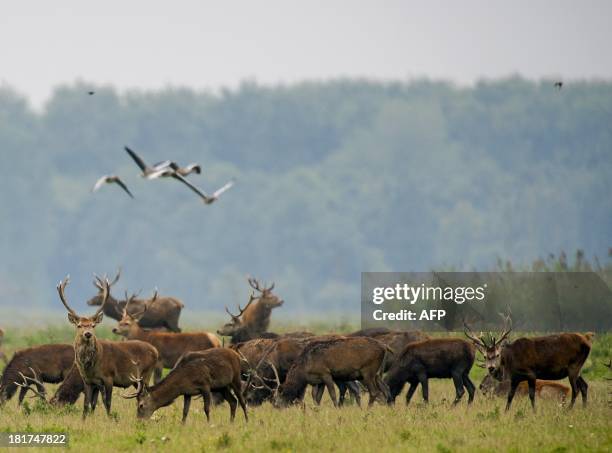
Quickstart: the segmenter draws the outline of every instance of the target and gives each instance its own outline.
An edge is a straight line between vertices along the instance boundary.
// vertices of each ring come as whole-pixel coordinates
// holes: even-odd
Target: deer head
[[[103,281],[95,273],[93,283],[98,290],[98,294],[87,301],[87,304],[91,306],[100,306],[103,302],[103,298],[104,290],[103,285],[99,282]],[[107,297],[110,297],[110,288],[116,284],[120,278],[121,274],[121,268],[119,268],[116,275],[112,281],[108,283],[108,289],[109,289]],[[108,281],[105,275],[104,280]]]
[[[241,318],[243,314],[249,307],[254,301],[258,299],[252,291],[247,304],[243,309],[238,304],[239,314],[235,315],[230,312],[227,306],[225,308],[226,312],[230,315],[231,321],[225,324],[222,328],[217,331],[218,334],[224,336],[231,336],[235,334],[239,329],[243,327],[243,323]]]
[[[108,298],[110,285],[107,279],[103,280],[97,277],[96,278],[98,282],[103,289],[101,307],[91,316],[87,317],[79,316],[68,304],[65,295],[65,289],[69,282],[69,276],[68,276],[56,286],[61,301],[67,310],[68,312],[68,319],[76,328],[76,341],[88,343],[95,339],[95,327],[102,321],[103,317],[102,311]]]
[[[477,337],[471,330],[464,319],[464,332],[467,338],[471,340],[484,357],[484,368],[488,369],[490,373],[493,373],[499,366],[501,350],[505,341],[512,330],[512,323],[510,313],[506,315],[500,314],[504,320],[504,329],[498,338],[489,332],[485,334],[481,333]]]
[[[145,303],[144,307],[139,312],[130,314],[128,311],[129,304],[137,297],[137,294],[133,294],[129,298],[126,290],[125,295],[126,304],[123,309],[122,316],[121,320],[118,323],[117,327],[113,328],[113,333],[126,337],[129,335],[131,330],[135,328],[139,328],[138,322],[144,315],[148,307]]]
[[[282,305],[285,302],[277,296],[272,293],[275,284],[273,283],[268,287],[262,287],[258,281],[252,277],[248,277],[248,281],[250,286],[256,291],[260,293],[258,297],[259,301],[270,308],[275,308]]]
[[[130,394],[122,394],[121,396],[126,399],[130,399],[137,398],[137,417],[140,419],[147,419],[151,417],[156,408],[146,385],[144,382],[136,362],[132,362],[136,365],[136,370],[135,374],[130,375],[130,378],[136,387],[136,390]]]

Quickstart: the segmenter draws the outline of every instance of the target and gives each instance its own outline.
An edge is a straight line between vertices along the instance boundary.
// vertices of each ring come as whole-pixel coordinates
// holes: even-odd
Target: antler
[[[116,275],[112,282],[109,283],[109,287],[114,286],[120,278],[122,270],[122,269],[123,268],[119,267]]]
[[[97,317],[103,310],[103,309],[105,305],[108,300],[110,293],[110,284],[107,278],[105,276],[104,280],[103,280],[96,276],[96,279],[102,288],[102,302],[99,308],[92,317],[93,318]]]
[[[271,286],[267,288],[264,285],[263,290],[258,280],[254,278],[249,276],[248,278],[248,282],[251,287],[256,290],[262,293],[271,291],[274,287],[276,283],[272,282]]]
[[[487,347],[486,343],[484,342],[482,332],[480,336],[481,337],[476,337],[476,336],[472,331],[465,320],[464,318],[463,322],[464,326],[464,333],[466,336],[468,338],[477,345],[481,346],[481,347],[486,349]]]
[[[500,313],[500,315],[504,320],[504,331],[501,336],[499,340],[493,344],[499,344],[503,342],[510,333],[512,330],[512,324],[511,313],[508,309],[508,313],[504,315],[504,314]]]
[[[141,393],[143,389],[144,383],[138,366],[138,362],[131,360],[136,367],[136,374],[130,374],[129,377],[131,381],[137,384],[136,391],[130,394],[121,394],[120,396],[126,399],[130,399],[138,397]]]
[[[131,302],[137,297],[140,292],[138,293],[134,293],[130,296],[129,297],[127,291],[125,291],[125,297],[126,303],[124,307],[124,317],[126,315],[125,314],[129,314],[128,311],[128,307]],[[144,313],[147,309],[147,306],[145,302],[144,307],[141,311],[128,315],[131,317],[136,319],[137,318],[144,314]]]
[[[65,289],[68,284],[70,279],[70,275],[67,275],[62,281],[58,283],[57,288],[56,286],[61,301],[67,310],[70,314],[76,317],[78,317],[78,316],[74,310],[68,305],[65,296]]]
[[[46,402],[46,395],[40,392],[36,389],[32,387],[28,381],[31,381],[33,383],[38,384],[44,387],[41,381],[38,379],[36,371],[31,367],[28,368],[33,372],[33,377],[27,377],[20,371],[19,374],[22,379],[23,383],[21,383],[14,381],[15,384],[20,387],[25,388],[30,390],[40,397]]]
[[[244,312],[249,306],[252,302],[258,298],[255,294],[256,293],[252,292],[249,298],[249,301],[245,307],[243,308],[242,309],[240,305],[238,305],[239,311],[240,311],[238,315],[235,315],[230,312],[227,306],[225,308],[226,312],[233,318],[231,319],[237,320]]]

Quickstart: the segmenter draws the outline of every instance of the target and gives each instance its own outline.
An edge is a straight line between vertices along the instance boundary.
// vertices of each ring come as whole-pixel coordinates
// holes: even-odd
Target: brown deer
[[[537,379],[535,385],[535,393],[539,397],[559,399],[564,403],[571,389],[568,386],[555,381],[543,380]],[[511,383],[509,380],[499,381],[490,374],[486,374],[479,387],[484,395],[493,396],[506,396],[510,389]],[[524,396],[528,395],[528,385],[526,381],[522,381],[517,388],[517,392],[520,396]]]
[[[146,300],[134,298],[129,309],[130,312],[134,312],[141,311],[143,306],[148,306],[147,314],[141,318],[139,322],[140,326],[146,329],[162,329],[174,332],[180,332],[181,330],[178,325],[181,311],[184,307],[183,303],[177,299],[170,297],[159,297],[156,290],[151,299]],[[117,300],[109,293],[106,303],[103,308],[104,315],[119,321],[123,318],[123,310],[127,303],[127,299],[123,300]],[[95,276],[93,283],[98,290],[98,294],[87,301],[87,304],[91,306],[101,306],[103,299],[104,289],[100,283],[101,279]],[[109,283],[109,287],[115,285],[120,278],[121,274],[121,269],[119,269],[114,279]]]
[[[78,368],[76,365],[73,365],[68,374],[58,388],[49,402],[52,405],[59,407],[75,404],[79,397],[84,391],[84,383]],[[94,409],[97,403],[97,399],[92,402]]]
[[[30,386],[35,386],[37,395],[45,395],[45,389],[43,383],[58,383],[64,380],[74,361],[74,346],[67,344],[47,344],[24,349],[17,351],[4,369],[0,382],[0,404],[3,404],[15,395],[17,387],[21,387],[18,403],[21,404]]]
[[[160,381],[163,368],[173,368],[179,359],[184,353],[192,351],[200,351],[212,348],[217,348],[221,346],[219,339],[214,334],[205,332],[191,333],[177,333],[146,331],[140,326],[139,321],[149,309],[146,305],[138,312],[128,312],[134,297],[128,298],[126,293],[126,299],[128,302],[123,310],[123,315],[117,326],[113,329],[113,333],[123,336],[130,340],[140,340],[152,344],[157,350],[159,354],[159,362],[155,368],[154,375],[155,383]]]
[[[84,389],[85,395],[83,417],[95,409],[94,403],[101,389],[103,393],[103,401],[107,414],[110,415],[113,387],[125,388],[134,385],[131,376],[137,373],[147,381],[150,377],[158,360],[157,350],[150,344],[138,340],[119,342],[108,341],[96,339],[95,328],[103,319],[102,311],[106,302],[110,289],[108,280],[97,279],[104,290],[101,307],[91,316],[87,317],[80,316],[69,306],[65,297],[65,288],[70,280],[67,276],[57,287],[59,297],[68,312],[68,320],[75,326],[76,330],[74,345],[75,363],[84,382]]]
[[[249,301],[243,310],[239,305],[239,315],[232,314],[226,306],[227,313],[231,316],[231,321],[216,332],[220,335],[231,337],[231,344],[235,344],[243,342],[263,336],[267,331],[270,321],[271,313],[273,309],[282,305],[285,302],[271,292],[275,286],[273,282],[269,287],[263,287],[256,279],[248,277],[248,281],[251,287],[260,294],[256,296],[254,291],[250,297]]]
[[[136,392],[124,398],[138,398],[137,417],[141,419],[148,419],[158,408],[170,405],[178,397],[183,395],[184,401],[182,421],[185,422],[190,408],[191,396],[202,395],[204,400],[204,410],[208,421],[210,421],[211,392],[219,392],[230,405],[230,419],[234,421],[237,404],[236,397],[248,422],[247,408],[242,393],[240,356],[234,351],[227,348],[215,348],[204,351],[189,352],[182,356],[176,365],[164,379],[150,388],[146,386],[141,378],[137,379],[138,386]]]
[[[573,408],[578,391],[582,394],[583,406],[587,404],[588,385],[580,373],[583,366],[591,350],[593,333],[569,333],[529,338],[520,338],[510,343],[504,342],[513,328],[509,313],[505,318],[504,330],[499,340],[489,334],[489,340],[483,335],[475,336],[464,321],[465,333],[483,354],[485,361],[484,365],[497,380],[510,380],[510,386],[507,398],[506,410],[509,410],[516,391],[521,382],[527,381],[530,400],[533,410],[535,410],[536,379],[559,380],[568,377],[573,394],[570,406]]]
[[[298,357],[288,373],[285,382],[280,386],[275,405],[280,406],[285,406],[302,400],[307,384],[316,385],[324,383],[336,408],[338,404],[334,383],[359,380],[363,382],[370,394],[369,407],[373,404],[376,398],[381,392],[386,396],[388,392],[380,376],[385,356],[389,348],[376,340],[368,337],[350,337],[333,336],[317,341],[310,341]]]
[[[402,390],[406,382],[410,384],[406,397],[406,404],[408,404],[420,383],[422,388],[423,400],[427,403],[429,399],[428,378],[452,378],[456,392],[455,404],[459,403],[464,393],[464,386],[468,393],[468,404],[472,403],[476,388],[468,376],[475,359],[475,348],[469,341],[455,338],[437,338],[409,344],[397,358],[385,377],[385,382],[388,386],[390,391],[389,402],[393,402]]]

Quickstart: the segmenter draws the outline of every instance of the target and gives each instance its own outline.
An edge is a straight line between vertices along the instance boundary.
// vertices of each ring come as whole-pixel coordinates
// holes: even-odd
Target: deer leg
[[[100,388],[96,386],[92,386],[92,390],[90,404],[91,413],[94,413],[97,404],[98,398],[98,396],[100,392]]]
[[[366,387],[369,393],[368,409],[369,408],[375,403],[373,402],[375,402],[379,392],[375,381],[375,376],[373,377],[369,377],[371,376],[366,377],[364,376],[362,381]]]
[[[351,381],[346,383],[348,391],[349,391],[354,398],[356,403],[360,408],[361,406],[361,398],[359,384],[355,381]]]
[[[84,383],[84,402],[82,418],[85,419],[89,412],[93,389],[91,385]]]
[[[428,379],[426,375],[427,374],[420,374],[418,377],[419,381],[421,385],[422,391],[423,400],[427,403],[428,403],[429,396],[428,387]]]
[[[568,375],[568,379],[569,379],[572,392],[571,402],[570,405],[570,410],[574,406],[578,391],[578,386],[577,382],[578,378],[577,373],[572,372]]]
[[[204,401],[204,411],[208,422],[210,422],[210,413],[211,399],[211,395],[210,388],[207,387],[203,389],[201,393],[203,397]]]
[[[463,387],[463,380],[461,375],[456,373],[452,373],[452,379],[455,387],[456,393],[456,397],[453,403],[453,405],[455,405],[459,403],[465,391]]]
[[[520,383],[521,381],[522,383],[522,378],[514,376],[511,379],[511,384],[507,399],[506,411],[508,411],[509,410],[517,388]]]
[[[582,397],[583,407],[587,407],[587,404],[588,384],[587,383],[582,376],[578,376],[577,383],[579,387]]]
[[[245,418],[246,421],[248,421],[247,408],[244,396],[241,391],[241,382],[239,376],[232,384],[232,388],[237,399],[243,411]]]
[[[18,398],[18,406],[22,406],[21,405],[29,388],[27,387],[21,387],[20,390]]]
[[[339,402],[339,407],[342,407],[344,404],[347,390],[347,386],[345,382],[337,381],[339,382],[335,382],[337,387],[338,387],[339,393],[339,399],[338,404]]]
[[[473,402],[475,393],[475,386],[469,377],[469,372],[465,372],[462,377],[463,383],[468,392],[469,397],[468,398],[468,404],[470,404]]]
[[[105,383],[103,387],[104,395],[104,404],[106,411],[107,415],[110,416],[111,412],[112,395],[113,387],[112,382],[110,385],[109,383]]]
[[[229,403],[230,407],[230,421],[233,422],[235,418],[235,415],[237,406],[237,402],[228,387],[226,387],[220,392],[224,399]]]
[[[312,385],[311,395],[313,400],[317,406],[319,406],[321,402],[325,387],[322,384]]]
[[[410,385],[406,395],[406,405],[410,405],[409,404],[418,386],[418,381],[413,381],[415,382],[410,382]]]
[[[182,423],[185,423],[187,416],[189,412],[191,400],[191,395],[184,394],[184,400],[182,418]]]
[[[535,413],[535,398],[536,384],[536,380],[533,376],[528,379],[528,392],[532,407],[532,409]]]
[[[329,393],[335,408],[339,407],[338,406],[338,402],[335,387],[334,382],[331,376],[332,375],[327,374],[322,376],[322,379]]]

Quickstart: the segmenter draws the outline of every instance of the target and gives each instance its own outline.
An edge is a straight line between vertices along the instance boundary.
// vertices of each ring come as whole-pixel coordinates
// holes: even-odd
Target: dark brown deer
[[[140,311],[130,314],[129,309],[132,303],[134,296],[128,299],[126,293],[127,304],[123,311],[123,315],[117,326],[113,329],[113,333],[123,336],[130,340],[140,340],[149,343],[155,347],[159,354],[159,362],[155,368],[154,374],[155,382],[159,382],[163,368],[173,368],[179,359],[184,353],[192,351],[199,351],[222,346],[219,340],[214,334],[205,332],[191,333],[177,333],[146,331],[140,326],[139,321],[146,313],[148,309],[146,305]]]
[[[80,396],[84,391],[84,383],[77,366],[73,365],[64,380],[59,386],[49,403],[57,407],[61,407],[67,405],[71,405],[75,404]],[[97,403],[97,399],[92,402],[94,409]]]
[[[387,390],[380,377],[384,360],[388,347],[374,339],[366,337],[344,337],[337,336],[319,341],[310,341],[298,357],[288,373],[285,382],[280,386],[276,406],[285,406],[302,400],[307,385],[325,385],[335,406],[338,405],[334,383],[359,380],[363,382],[370,394],[369,405],[372,405],[379,393],[387,394]]]
[[[569,333],[529,338],[519,338],[512,342],[503,346],[500,355],[499,366],[494,369],[492,374],[498,379],[509,380],[511,384],[508,392],[506,410],[510,408],[515,393],[520,383],[526,380],[529,387],[529,395],[532,407],[535,411],[536,379],[557,380],[568,378],[572,391],[572,396],[570,407],[573,407],[579,390],[581,394],[584,407],[587,403],[588,384],[580,374],[583,366],[591,350],[593,333]]]
[[[64,380],[74,361],[74,349],[72,345],[66,344],[47,344],[33,347],[17,351],[4,369],[0,382],[0,404],[3,404],[14,396],[18,387],[21,387],[18,401],[21,405],[30,385],[34,386],[38,395],[45,395],[45,389],[43,383],[58,383]]]
[[[251,287],[260,294],[257,297],[253,291],[250,297],[249,301],[243,310],[239,305],[239,315],[232,314],[226,306],[227,313],[231,316],[231,321],[216,332],[220,335],[231,337],[231,344],[236,344],[260,337],[267,332],[269,326],[271,314],[273,309],[282,305],[284,301],[272,293],[274,286],[274,282],[268,287],[262,287],[260,283],[255,278],[249,278],[248,281]]]
[[[564,402],[569,394],[570,390],[569,386],[553,381],[537,379],[535,385],[535,393],[539,397],[558,399]],[[503,381],[499,381],[490,374],[486,374],[479,387],[484,395],[501,397],[507,395],[510,389],[511,383],[509,380]],[[517,394],[521,396],[528,396],[528,385],[526,381],[522,381],[517,388]]]
[[[424,402],[429,401],[428,378],[452,378],[456,391],[456,396],[454,404],[458,403],[467,389],[469,397],[468,403],[473,403],[475,387],[469,377],[469,373],[473,365],[475,357],[475,348],[469,341],[453,338],[437,338],[409,344],[399,356],[385,377],[385,383],[389,386],[390,396],[389,402],[394,402],[396,397],[400,394],[406,382],[410,384],[406,397],[406,405],[410,401],[419,384],[421,384]]]
[[[180,396],[184,396],[184,401],[182,421],[185,422],[190,408],[191,396],[202,395],[204,400],[204,410],[208,421],[210,421],[211,392],[219,392],[230,405],[230,415],[232,422],[235,417],[237,398],[244,413],[245,418],[248,422],[247,408],[242,393],[240,357],[235,351],[227,348],[216,348],[203,351],[186,353],[166,377],[160,382],[149,388],[144,383],[142,379],[138,379],[137,391],[125,398],[138,398],[137,415],[139,419],[148,419],[158,408],[167,406]]]
[[[134,298],[130,305],[129,312],[137,312],[142,310],[143,306],[147,306],[147,312],[139,322],[140,326],[146,329],[166,329],[173,332],[180,332],[179,323],[179,318],[184,305],[180,300],[170,297],[159,297],[156,290],[151,299],[146,300]],[[110,293],[103,308],[104,315],[119,321],[123,318],[123,310],[127,303],[127,299],[123,300],[116,300]],[[98,290],[98,294],[87,301],[87,304],[91,306],[102,306],[104,290],[100,282],[102,280],[95,276],[93,283]],[[119,269],[113,281],[109,283],[110,287],[117,283],[121,274],[121,269]]]
[[[402,352],[409,344],[430,339],[428,335],[420,331],[390,331],[390,332],[377,335],[374,338],[388,346],[391,350],[386,358],[383,371],[386,372],[391,368]]]
[[[98,279],[100,284],[104,289],[102,304],[93,316],[87,317],[80,316],[69,306],[65,297],[65,288],[69,280],[67,276],[63,281],[58,284],[57,289],[60,299],[68,312],[68,319],[76,328],[74,347],[75,355],[75,363],[84,382],[84,389],[85,393],[83,417],[96,408],[93,403],[97,398],[98,394],[102,389],[104,406],[108,415],[110,415],[113,387],[125,388],[134,385],[131,376],[137,373],[148,381],[158,360],[157,350],[150,344],[138,340],[117,342],[96,339],[95,328],[103,319],[102,311],[110,290],[108,280],[103,281]]]

